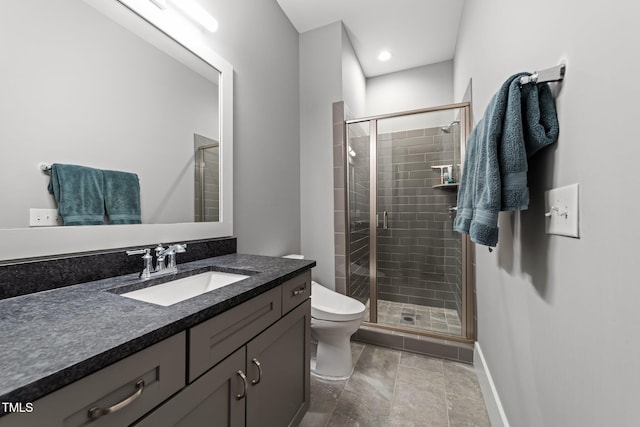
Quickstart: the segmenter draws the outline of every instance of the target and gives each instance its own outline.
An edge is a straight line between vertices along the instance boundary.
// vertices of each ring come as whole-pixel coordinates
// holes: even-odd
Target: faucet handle
[[[141,278],[144,280],[148,279],[150,277],[152,266],[152,257],[150,254],[150,248],[145,248],[147,249],[129,250],[126,251],[127,255],[133,255],[144,254],[142,258],[144,262],[144,267],[142,271],[139,276]]]
[[[146,248],[148,249],[127,250],[126,253],[126,254],[130,256],[133,255],[144,254],[143,258],[147,256],[147,255],[150,256],[150,249]]]
[[[173,249],[175,253],[182,253],[186,252],[186,250],[187,244],[175,244],[170,247]]]

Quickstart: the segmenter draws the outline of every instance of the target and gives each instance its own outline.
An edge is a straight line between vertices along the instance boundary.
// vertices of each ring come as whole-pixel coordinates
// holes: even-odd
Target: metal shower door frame
[[[348,120],[344,121],[345,148],[343,152],[343,160],[345,167],[345,240],[346,287],[347,295],[351,294],[350,284],[351,274],[350,251],[351,228],[350,219],[350,194],[351,182],[348,159],[349,125],[359,123],[369,123],[369,193],[369,239],[370,243],[369,258],[369,320],[365,322],[367,326],[434,337],[463,342],[473,342],[475,338],[475,309],[474,286],[474,247],[468,235],[462,234],[461,239],[462,257],[461,264],[463,289],[461,297],[462,303],[461,336],[450,335],[431,331],[425,331],[388,325],[377,324],[377,229],[378,225],[377,216],[377,132],[379,120],[447,110],[460,110],[461,134],[462,143],[460,148],[461,164],[464,160],[466,148],[466,142],[471,131],[470,114],[470,102],[463,102],[440,106]]]

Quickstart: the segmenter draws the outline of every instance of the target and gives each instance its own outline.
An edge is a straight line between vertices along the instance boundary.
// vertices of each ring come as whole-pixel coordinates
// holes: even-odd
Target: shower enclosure
[[[220,168],[220,148],[218,142],[210,138],[194,133],[194,222],[216,222],[220,220],[220,202],[219,198],[220,186],[219,174]]]
[[[365,322],[382,328],[465,341],[473,339],[473,291],[468,271],[470,243],[467,236],[453,231],[458,186],[469,128],[469,103],[456,104],[401,113],[346,121],[345,173],[346,177],[346,293],[363,302],[367,308]]]

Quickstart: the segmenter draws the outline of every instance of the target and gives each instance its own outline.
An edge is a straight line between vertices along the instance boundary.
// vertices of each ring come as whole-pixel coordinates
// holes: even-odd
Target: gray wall
[[[449,104],[453,102],[453,60],[438,63],[374,77],[367,79],[366,96],[366,116],[376,115]]]
[[[342,99],[342,24],[338,22],[300,34],[300,175],[301,246],[303,255],[317,261],[317,266],[313,272],[314,280],[331,289],[335,289],[334,232],[334,215],[333,164],[332,103]]]
[[[238,252],[275,255],[300,252],[300,141],[298,38],[297,32],[274,0],[201,0],[202,5],[215,16],[220,24],[219,30],[207,37],[211,47],[234,66],[234,233],[238,238]]]
[[[477,249],[478,339],[511,426],[637,426],[638,382],[640,376],[638,327],[638,235],[634,223],[640,214],[638,178],[634,175],[640,155],[637,133],[639,87],[634,80],[640,73],[637,43],[640,38],[640,4],[633,2],[611,3],[543,0],[535,4],[518,0],[478,0],[465,3],[455,60],[455,100],[461,99],[469,78],[473,78],[474,116],[478,121],[499,85],[512,73],[545,68],[567,60],[566,77],[556,95],[561,136],[557,144],[542,151],[529,163],[530,207],[525,213],[500,215],[500,240],[493,254],[480,245]],[[581,239],[544,235],[543,193],[547,189],[579,182]]]

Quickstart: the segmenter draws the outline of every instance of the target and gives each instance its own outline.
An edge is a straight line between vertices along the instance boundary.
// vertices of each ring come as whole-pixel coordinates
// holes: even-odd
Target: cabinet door
[[[242,347],[164,404],[135,424],[134,427],[191,427],[214,426],[245,426],[245,385],[237,371],[245,372],[246,349]]]
[[[309,382],[310,368],[309,364],[310,316],[310,299],[306,301],[247,344],[247,373],[249,384],[247,395],[247,425],[257,427],[298,425],[309,406]]]

